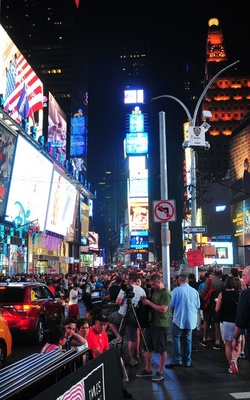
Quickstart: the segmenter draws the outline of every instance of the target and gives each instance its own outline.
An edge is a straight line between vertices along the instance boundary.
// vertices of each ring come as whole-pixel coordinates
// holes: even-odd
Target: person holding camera
[[[130,319],[127,313],[128,302],[132,301],[131,302],[134,307],[136,307],[141,297],[146,297],[146,294],[143,288],[137,285],[136,284],[137,275],[131,272],[126,283],[121,285],[121,289],[116,299],[116,303],[119,307],[119,310],[109,315],[108,319],[110,328],[116,337],[111,343],[115,345],[122,342],[122,338],[119,330],[122,320],[126,317],[125,332],[126,337],[128,341],[128,351],[130,360],[129,365],[133,366],[138,364],[138,361],[134,357],[135,348],[136,344],[136,336],[137,326]]]
[[[152,382],[160,382],[164,380],[163,371],[167,357],[167,336],[169,324],[169,316],[168,316],[171,298],[170,292],[164,285],[162,281],[161,276],[157,274],[153,274],[150,278],[150,286],[153,292],[150,300],[146,298],[142,299],[144,304],[150,306],[151,310],[150,327],[145,329],[144,334],[145,340],[147,347],[144,345],[146,351],[144,352],[145,358],[145,369],[137,373],[135,377],[152,377]],[[152,364],[152,352],[160,354],[160,360],[158,369],[155,375],[153,377]]]

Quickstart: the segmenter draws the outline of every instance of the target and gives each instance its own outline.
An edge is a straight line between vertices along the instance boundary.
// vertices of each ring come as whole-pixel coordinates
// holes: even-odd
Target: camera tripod
[[[138,328],[139,328],[141,337],[142,338],[145,349],[149,357],[153,370],[154,368],[153,361],[144,336],[142,328],[140,324],[136,313],[135,308],[131,300],[127,298],[127,305],[126,314],[123,316],[118,329],[118,332],[122,338],[121,347],[121,353],[122,351],[122,347],[124,340],[125,330],[127,322],[133,324]],[[131,315],[132,317],[134,319],[131,319]]]

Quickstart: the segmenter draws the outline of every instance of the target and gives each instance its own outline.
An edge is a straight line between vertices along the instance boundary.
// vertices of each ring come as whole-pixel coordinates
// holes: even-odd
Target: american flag
[[[22,118],[24,117],[22,113],[19,113],[20,97],[24,95],[24,87],[25,89],[25,95],[28,101],[28,113],[27,117],[32,117],[35,112],[43,108],[43,88],[42,83],[31,67],[20,52],[15,54],[14,58],[11,62],[9,67],[6,72],[6,89],[4,107],[5,111],[16,121],[20,123]]]

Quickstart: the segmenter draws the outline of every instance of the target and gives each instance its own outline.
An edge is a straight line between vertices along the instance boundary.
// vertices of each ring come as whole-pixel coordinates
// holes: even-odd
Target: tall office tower
[[[78,22],[77,3],[73,0],[44,0],[40,1],[32,0],[1,0],[1,23],[3,27],[30,64],[43,83],[45,90],[50,91],[58,102],[63,111],[68,114],[76,112],[80,108],[84,108],[84,101],[86,100],[87,84],[87,71],[82,50],[82,44],[78,40],[77,30]]]
[[[119,204],[123,207],[123,221],[121,221],[121,226],[123,230],[124,247],[127,254],[125,258],[126,262],[131,265],[145,265],[149,260],[148,255],[150,250],[149,241],[149,202],[148,179],[149,157],[150,150],[148,147],[149,128],[148,113],[148,103],[150,96],[150,90],[149,79],[151,76],[151,70],[150,47],[147,41],[125,42],[120,46],[119,66],[121,87],[121,91],[124,95],[123,114],[123,123],[121,140],[124,139],[124,151],[123,176],[126,178],[123,184],[123,203]]]
[[[209,151],[202,149],[197,150],[198,158],[198,163],[197,168],[202,177],[212,180],[220,180],[225,178],[228,172],[228,140],[234,130],[250,110],[250,94],[249,90],[250,82],[250,75],[246,75],[239,72],[241,68],[241,65],[230,68],[217,78],[209,89],[203,103],[203,109],[211,111],[213,117],[208,121],[211,126],[206,137],[211,146]],[[217,18],[211,18],[208,23],[208,30],[206,50],[205,85],[222,69],[237,60],[228,60],[222,29]]]

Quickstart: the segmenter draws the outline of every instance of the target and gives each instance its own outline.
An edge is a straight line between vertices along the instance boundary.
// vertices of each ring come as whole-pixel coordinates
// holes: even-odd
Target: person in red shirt
[[[108,318],[106,314],[101,314],[96,317],[94,325],[90,328],[86,338],[88,343],[88,346],[91,351],[93,358],[95,358],[104,352],[104,351],[109,349],[109,345],[107,332],[106,331],[108,324]]]
[[[87,343],[88,341],[88,346],[91,351],[93,358],[95,358],[102,354],[105,351],[109,349],[109,345],[107,332],[106,331],[108,324],[108,318],[107,314],[101,313],[103,314],[100,314],[96,317],[94,325],[90,328],[88,333],[86,337]],[[132,394],[128,392],[126,388],[123,388],[123,397],[126,398],[133,398]],[[122,368],[126,369],[125,368],[123,362],[121,358],[121,374],[122,372]]]

